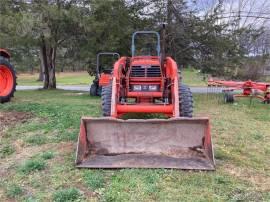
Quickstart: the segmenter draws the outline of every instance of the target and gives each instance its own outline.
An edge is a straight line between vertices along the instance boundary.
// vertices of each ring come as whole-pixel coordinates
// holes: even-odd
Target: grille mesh
[[[154,66],[143,68],[145,67],[137,66],[132,66],[130,76],[133,77],[161,77],[161,73],[160,68],[159,66]]]

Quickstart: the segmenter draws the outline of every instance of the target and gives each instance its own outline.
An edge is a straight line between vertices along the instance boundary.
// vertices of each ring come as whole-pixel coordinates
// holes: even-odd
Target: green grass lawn
[[[202,74],[197,70],[189,68],[190,69],[183,69],[182,71],[182,75],[183,83],[193,87],[203,86],[207,86],[207,79],[208,79],[206,75],[204,76],[206,77],[205,79],[203,74]]]
[[[270,106],[262,104],[255,100],[250,105],[249,100],[242,100],[232,105],[226,105],[220,102],[217,96],[195,95],[195,116],[209,116],[211,120],[213,141],[217,164],[216,171],[212,172],[185,171],[168,169],[111,169],[107,170],[97,169],[76,169],[74,165],[77,135],[78,135],[81,116],[101,116],[100,103],[100,98],[89,96],[83,93],[58,90],[21,91],[17,92],[11,102],[0,106],[0,121],[9,114],[10,122],[0,122],[0,200],[5,201],[118,201],[264,201],[270,201],[270,135],[269,131],[270,119]]]
[[[59,85],[88,85],[93,82],[91,81],[95,78],[92,75],[92,77],[86,72],[65,72],[63,73],[56,73],[56,78],[58,86]],[[191,69],[185,69],[184,68],[182,78],[183,76],[183,82],[188,85],[191,86],[206,86],[206,82],[204,81],[203,80],[203,75],[198,72],[197,70]],[[37,85],[41,86],[44,84],[41,82],[37,81],[38,76],[37,72],[36,74],[18,74],[18,85],[31,86],[37,86]]]

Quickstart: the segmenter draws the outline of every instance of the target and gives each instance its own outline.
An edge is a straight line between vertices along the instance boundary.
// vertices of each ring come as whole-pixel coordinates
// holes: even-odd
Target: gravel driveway
[[[88,92],[89,90],[89,86],[83,85],[57,85],[57,89],[68,90],[75,91],[79,91]],[[212,90],[210,90],[206,87],[190,87],[192,93],[198,94],[215,93],[220,93],[222,92],[222,88],[216,88]],[[15,88],[19,91],[24,90],[36,90],[42,88],[42,86],[18,86]]]

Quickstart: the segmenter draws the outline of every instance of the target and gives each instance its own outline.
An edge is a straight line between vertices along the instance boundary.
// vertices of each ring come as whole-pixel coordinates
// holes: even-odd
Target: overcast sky
[[[253,26],[258,26],[258,27],[262,25],[269,27],[270,27],[270,19],[266,19],[270,17],[270,0],[223,0],[224,4],[223,8],[224,12],[223,17],[229,17],[225,19],[229,20],[236,16],[238,16],[239,11],[240,11],[241,17],[241,21],[240,26],[246,26],[251,24]],[[195,9],[199,11],[199,15],[202,15],[206,13],[211,13],[211,12],[215,6],[218,2],[218,0],[196,0],[194,5],[193,0],[189,0],[189,5]]]

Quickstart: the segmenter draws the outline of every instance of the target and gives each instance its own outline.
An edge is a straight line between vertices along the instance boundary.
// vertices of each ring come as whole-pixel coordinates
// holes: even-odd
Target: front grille
[[[161,77],[161,73],[160,68],[159,66],[152,66],[149,68],[147,68],[147,77]]]
[[[132,66],[131,70],[130,77],[161,77],[161,71],[159,66],[151,66],[147,67],[137,66]]]
[[[145,77],[145,68],[143,68],[140,66],[132,66],[130,76],[133,77]]]

